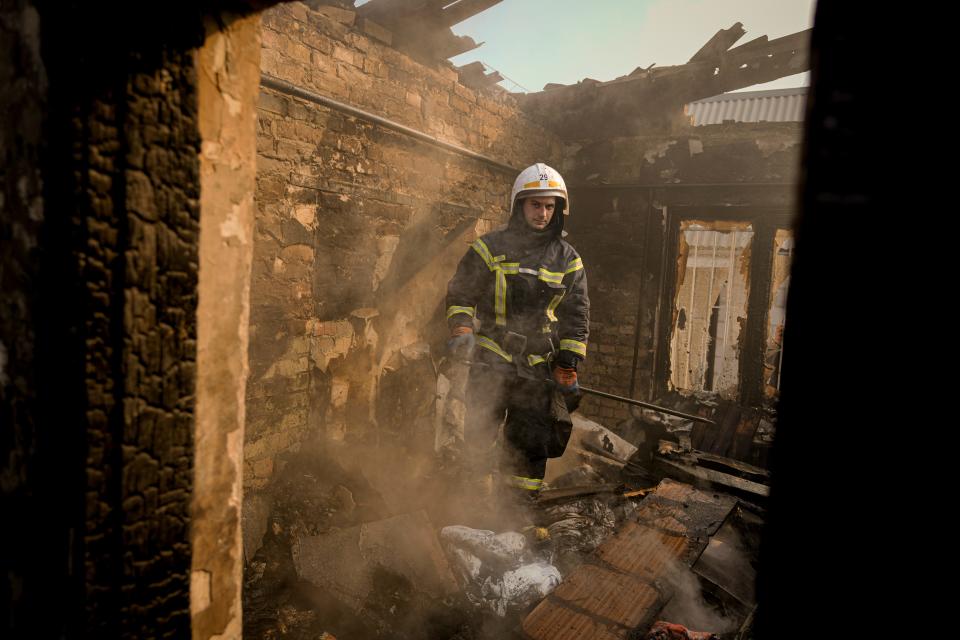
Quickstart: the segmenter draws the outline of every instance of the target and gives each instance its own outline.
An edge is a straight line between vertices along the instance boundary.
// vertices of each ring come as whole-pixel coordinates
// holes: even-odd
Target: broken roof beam
[[[737,22],[729,28],[720,30],[690,58],[689,63],[705,61],[718,58],[730,49],[746,32],[741,22]]]
[[[743,52],[767,46],[769,42],[768,36],[764,35],[753,39],[735,48],[728,51],[728,53],[737,52]]]
[[[448,0],[371,0],[357,8],[357,14],[362,18],[371,20],[392,32],[394,46],[425,62],[453,57],[474,49],[481,45],[468,36],[459,36],[450,31],[450,26],[477,14],[502,0],[462,0],[455,2]]]
[[[497,71],[487,74],[483,62],[477,61],[456,68],[461,83],[469,87],[480,89],[496,84],[504,79],[502,75]]]
[[[395,24],[415,20],[419,22],[426,21],[434,28],[450,27],[484,11],[503,0],[461,0],[453,2],[449,0],[372,0],[356,9],[358,14],[382,24]]]
[[[504,77],[497,71],[493,71],[493,72],[484,76],[483,81],[483,86],[491,86],[496,84],[504,80]]]
[[[685,103],[803,72],[809,69],[808,47],[811,30],[807,30],[772,40],[756,39],[711,59],[706,58],[704,45],[695,57],[703,58],[683,65],[651,68],[644,73],[636,73],[606,82],[587,80],[568,86],[547,85],[544,91],[518,95],[521,105],[526,112],[537,114],[537,118],[566,139],[573,140],[603,136],[625,136],[653,130],[660,131],[673,125],[675,114],[680,114]],[[728,30],[722,31],[710,41],[718,48],[731,41],[738,32]]]
[[[450,58],[475,49],[484,43],[476,43],[470,36],[457,36],[448,32],[449,36],[445,33],[443,37],[436,39],[434,49],[437,58]]]
[[[441,15],[441,20],[443,25],[449,27],[459,23],[501,2],[503,0],[458,0],[460,1],[450,5],[443,9]]]
[[[395,23],[410,14],[426,8],[433,3],[428,0],[372,0],[356,8],[358,15],[384,25]]]
[[[765,46],[750,47],[745,50],[738,48],[731,50],[721,58],[718,74],[714,76],[715,83],[713,95],[770,81],[809,70],[809,40],[812,30],[807,30],[769,41]]]
[[[745,61],[755,58],[761,58],[786,54],[806,53],[809,49],[809,41],[813,30],[806,30],[757,44],[759,38],[732,49],[725,54],[722,59],[725,63]]]
[[[468,64],[456,68],[462,82],[463,81],[472,81],[482,77],[485,75],[485,69],[483,63],[479,61],[475,61]]]

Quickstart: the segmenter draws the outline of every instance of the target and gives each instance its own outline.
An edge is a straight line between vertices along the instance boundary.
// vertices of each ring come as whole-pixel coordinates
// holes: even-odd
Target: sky
[[[738,45],[765,34],[771,39],[811,28],[815,6],[814,0],[505,0],[452,28],[454,32],[484,43],[481,47],[450,59],[457,67],[479,59],[528,91],[540,91],[546,83],[572,84],[589,77],[601,81],[611,80],[641,67],[683,64],[719,30],[740,21],[746,31]],[[809,85],[809,73],[803,73],[743,90],[786,88]],[[508,80],[500,85],[511,91],[522,90]]]

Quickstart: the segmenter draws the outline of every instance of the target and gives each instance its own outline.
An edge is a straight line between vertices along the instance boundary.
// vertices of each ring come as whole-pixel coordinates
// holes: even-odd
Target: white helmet
[[[543,163],[537,163],[526,168],[519,174],[514,183],[510,199],[510,209],[513,210],[518,200],[535,195],[548,196],[554,196],[563,199],[562,207],[565,215],[569,214],[569,200],[564,180],[556,170]]]

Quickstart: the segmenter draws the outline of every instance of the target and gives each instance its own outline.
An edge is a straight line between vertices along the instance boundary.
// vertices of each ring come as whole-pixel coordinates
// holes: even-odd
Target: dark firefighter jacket
[[[477,346],[496,356],[494,362],[513,362],[502,341],[508,331],[526,336],[525,362],[516,364],[537,365],[546,361],[558,350],[566,350],[583,359],[587,351],[589,308],[586,277],[582,261],[574,248],[562,238],[563,214],[557,211],[548,228],[541,232],[529,229],[518,207],[506,228],[486,234],[474,242],[461,261],[449,285],[446,301],[449,327],[472,326],[474,316],[479,320]]]

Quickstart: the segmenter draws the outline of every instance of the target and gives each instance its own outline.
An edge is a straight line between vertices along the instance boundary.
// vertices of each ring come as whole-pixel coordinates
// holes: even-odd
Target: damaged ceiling
[[[451,27],[497,4],[502,0],[383,0],[371,0],[355,9],[362,20],[369,20],[389,30],[393,35],[393,45],[420,60],[431,61],[453,57],[479,47],[481,43],[477,43],[468,36],[457,36],[452,32]]]
[[[683,65],[660,67],[638,68],[628,75],[606,82],[586,78],[574,85],[547,85],[544,91],[517,95],[527,113],[538,113],[538,118],[568,140],[635,135],[647,129],[668,127],[673,115],[681,113],[683,105],[700,99],[770,81],[809,70],[809,29],[772,40],[764,35],[736,47],[732,46],[747,33],[739,21],[727,29],[722,29]]]

